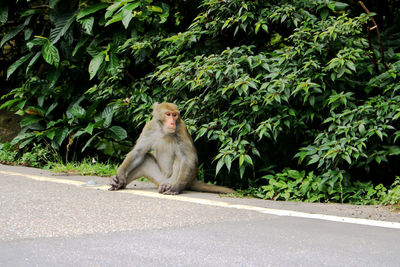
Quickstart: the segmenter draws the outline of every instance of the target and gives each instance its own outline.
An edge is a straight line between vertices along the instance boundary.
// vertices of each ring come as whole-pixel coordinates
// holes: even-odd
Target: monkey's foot
[[[176,195],[180,193],[174,189],[171,184],[165,183],[167,184],[163,184],[159,186],[158,191],[158,192],[163,194],[166,195]]]
[[[120,181],[116,175],[112,178],[112,181],[110,185],[111,187],[107,190],[112,191],[118,190],[120,189],[124,189],[126,185],[124,182]]]

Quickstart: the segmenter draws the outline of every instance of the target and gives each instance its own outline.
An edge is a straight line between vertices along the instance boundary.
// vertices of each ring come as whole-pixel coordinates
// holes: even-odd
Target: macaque
[[[233,189],[204,183],[196,179],[197,173],[198,159],[196,150],[192,139],[188,131],[184,122],[180,117],[180,113],[177,106],[171,103],[155,103],[153,107],[152,120],[145,125],[132,151],[129,152],[117,171],[117,175],[113,177],[110,190],[116,190],[123,189],[130,183],[136,179],[142,177],[146,177],[158,186],[158,192],[167,195],[175,195],[186,189],[197,191],[219,193],[231,193],[235,192]]]

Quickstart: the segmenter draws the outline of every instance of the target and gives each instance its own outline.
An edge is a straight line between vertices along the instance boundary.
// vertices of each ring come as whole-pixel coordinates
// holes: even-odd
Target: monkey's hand
[[[107,190],[113,191],[115,190],[124,189],[126,185],[126,184],[123,180],[119,179],[117,175],[116,175],[112,177],[111,187]]]
[[[175,195],[179,194],[179,192],[175,190],[171,184],[167,183],[163,184],[161,184],[158,189],[158,192],[163,194],[166,195]]]

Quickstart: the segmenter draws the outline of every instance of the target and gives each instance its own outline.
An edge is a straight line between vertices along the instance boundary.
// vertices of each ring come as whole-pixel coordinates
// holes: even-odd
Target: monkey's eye
[[[171,116],[171,113],[167,112],[164,114],[167,116]]]

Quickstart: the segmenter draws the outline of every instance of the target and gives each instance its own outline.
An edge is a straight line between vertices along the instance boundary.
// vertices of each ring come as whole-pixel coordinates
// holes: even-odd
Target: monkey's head
[[[165,133],[169,133],[170,134],[175,133],[179,123],[180,113],[178,107],[174,104],[165,102],[163,103],[154,103],[153,106],[153,118],[154,118],[161,124],[163,129]]]

